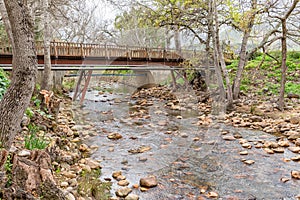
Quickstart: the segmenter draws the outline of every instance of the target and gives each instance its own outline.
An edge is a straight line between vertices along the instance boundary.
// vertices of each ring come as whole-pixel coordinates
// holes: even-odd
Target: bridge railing
[[[177,50],[171,49],[156,48],[138,47],[120,46],[109,44],[87,44],[81,43],[59,42],[50,42],[50,50],[51,56],[57,57],[62,56],[66,57],[70,56],[77,57],[102,57],[110,59],[121,57],[131,59],[138,59],[138,58],[151,60],[152,59],[174,59],[189,58],[197,54],[193,51],[188,50],[183,50],[180,52],[175,51]],[[0,54],[12,55],[11,45],[7,44],[0,44]],[[44,55],[44,45],[42,41],[36,42],[37,55]]]

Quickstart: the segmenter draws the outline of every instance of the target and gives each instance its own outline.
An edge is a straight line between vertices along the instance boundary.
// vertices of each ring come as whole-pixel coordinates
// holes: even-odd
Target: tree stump
[[[36,150],[31,152],[31,156],[29,158],[21,157],[14,155],[13,159],[12,178],[12,186],[4,191],[4,199],[10,200],[11,199],[24,199],[28,200],[35,199],[39,197],[43,197],[43,199],[54,199],[61,200],[65,199],[63,192],[57,187],[55,182],[53,176],[51,168],[51,160],[49,155],[44,151],[40,150]]]

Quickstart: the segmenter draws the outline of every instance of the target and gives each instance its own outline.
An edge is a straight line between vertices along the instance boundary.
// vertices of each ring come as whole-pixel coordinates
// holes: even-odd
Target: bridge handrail
[[[182,50],[179,52],[174,49],[157,48],[153,48],[133,46],[117,45],[104,43],[100,44],[79,43],[69,42],[52,41],[50,44],[50,48],[51,56],[57,57],[61,56],[66,57],[72,56],[77,57],[100,57],[111,58],[124,57],[130,59],[159,59],[179,59],[194,56],[198,53],[191,50]],[[12,55],[12,50],[11,46],[7,43],[0,43],[0,54],[8,55]],[[44,45],[42,41],[37,41],[36,44],[37,55],[44,55]]]

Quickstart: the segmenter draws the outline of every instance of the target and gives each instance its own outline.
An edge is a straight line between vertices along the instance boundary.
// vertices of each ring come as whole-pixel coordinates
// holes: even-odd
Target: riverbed
[[[288,160],[292,157],[300,155],[287,150],[283,153],[271,154],[266,153],[262,148],[254,148],[255,144],[263,143],[263,141],[275,141],[278,137],[259,131],[235,128],[224,124],[221,120],[212,117],[212,122],[206,126],[199,126],[199,115],[203,114],[199,112],[191,105],[195,102],[186,102],[187,109],[173,110],[166,106],[166,102],[159,99],[148,99],[144,105],[140,104],[140,99],[133,99],[131,96],[137,89],[115,83],[105,83],[101,84],[102,91],[96,90],[88,91],[82,108],[83,118],[94,125],[98,135],[91,138],[86,144],[91,145],[96,145],[100,148],[91,156],[95,159],[101,160],[102,170],[101,180],[112,180],[112,196],[119,187],[112,177],[113,171],[121,171],[130,183],[129,187],[139,183],[140,178],[150,175],[157,176],[159,185],[142,193],[139,189],[134,189],[132,193],[137,194],[141,200],[148,200],[205,199],[214,194],[218,194],[218,199],[297,199],[296,196],[300,195],[300,181],[295,179],[291,178],[291,170],[300,170],[300,163]],[[123,138],[116,140],[111,140],[107,136],[112,133],[119,133]],[[241,138],[247,140],[251,147],[243,148],[239,142]],[[236,139],[224,140],[224,132],[227,136],[240,135]],[[180,96],[193,96],[191,92],[181,93]],[[241,151],[247,151],[247,155],[240,155]],[[251,164],[246,163],[250,160]]]

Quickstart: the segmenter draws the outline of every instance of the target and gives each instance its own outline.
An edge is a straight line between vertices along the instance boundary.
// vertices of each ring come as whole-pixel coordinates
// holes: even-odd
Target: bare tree
[[[52,38],[51,36],[51,32],[50,23],[51,17],[49,14],[49,1],[51,4],[51,0],[44,0],[43,3],[43,19],[44,29],[43,33],[44,45],[44,69],[42,81],[41,85],[41,89],[49,90],[52,82],[52,78],[51,65],[50,43]]]
[[[278,105],[280,110],[283,111],[284,109],[284,98],[285,90],[286,76],[287,66],[286,62],[287,58],[287,32],[288,34],[287,25],[287,21],[289,17],[295,9],[297,5],[299,2],[299,0],[293,0],[292,4],[291,5],[287,11],[282,17],[278,16],[275,17],[279,19],[280,19],[282,28],[281,48],[282,53],[281,68],[281,78],[280,91]]]

